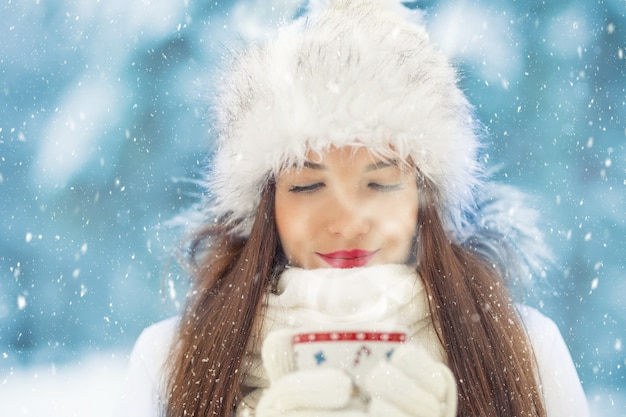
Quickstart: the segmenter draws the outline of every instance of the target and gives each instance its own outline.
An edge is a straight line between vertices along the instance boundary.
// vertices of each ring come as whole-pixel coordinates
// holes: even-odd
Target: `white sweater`
[[[436,336],[430,317],[423,289],[413,270],[401,265],[384,265],[367,268],[302,270],[289,268],[280,278],[278,294],[270,296],[266,309],[262,337],[275,329],[286,328],[314,330],[336,325],[353,325],[374,330],[398,326],[409,329],[408,341],[424,346],[434,358],[445,361],[445,354]],[[549,417],[587,417],[589,413],[586,399],[569,352],[555,324],[536,310],[525,306],[519,306],[519,312],[529,335],[537,359],[547,413]],[[144,329],[131,353],[129,368],[118,409],[117,416],[160,417],[162,377],[161,371],[176,332],[177,318],[173,317]],[[254,404],[255,400],[269,384],[258,352],[249,352],[247,360],[253,363],[243,383],[253,390],[252,398],[245,402]]]

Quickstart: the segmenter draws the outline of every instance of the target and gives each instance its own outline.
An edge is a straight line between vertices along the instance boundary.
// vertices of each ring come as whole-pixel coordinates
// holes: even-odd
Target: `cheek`
[[[390,207],[387,213],[385,225],[383,227],[388,231],[389,239],[395,241],[396,244],[402,247],[407,247],[412,245],[417,226],[417,218],[418,212],[417,199],[416,195],[409,194],[404,200],[404,204],[398,202]],[[414,204],[406,204],[408,201],[414,201]]]
[[[278,233],[281,243],[284,247],[286,243],[290,240],[291,232],[293,228],[293,215],[290,214],[294,211],[293,210],[285,199],[286,198],[282,198],[279,192],[276,196],[275,207],[275,220]]]
[[[386,234],[389,241],[393,241],[396,245],[405,246],[411,244],[414,236],[417,225],[416,217],[416,213],[409,212],[399,213],[397,212],[388,218],[388,221],[382,223],[382,231]]]
[[[297,226],[298,223],[294,221],[294,218],[285,218],[287,219],[280,222],[277,221],[277,228],[280,242],[287,255],[289,255],[289,250],[293,247],[297,245],[299,240],[300,240],[299,236],[302,234],[302,230]]]
[[[286,255],[290,258],[295,256],[304,243],[308,241],[315,218],[311,216],[311,210],[306,206],[293,201],[289,197],[283,198],[277,192],[275,207],[275,217],[276,225],[281,245]]]

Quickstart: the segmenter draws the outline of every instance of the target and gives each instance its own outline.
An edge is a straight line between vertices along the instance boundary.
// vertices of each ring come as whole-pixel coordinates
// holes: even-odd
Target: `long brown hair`
[[[166,366],[166,416],[231,416],[240,397],[240,387],[244,372],[242,361],[252,335],[258,326],[263,298],[267,291],[271,276],[276,273],[277,254],[280,250],[274,217],[274,184],[271,180],[263,189],[257,215],[249,237],[245,239],[230,236],[227,229],[219,226],[206,227],[195,235],[189,249],[190,264],[194,278],[172,350],[172,354]],[[196,258],[202,259],[201,263],[196,263]]]
[[[534,355],[523,326],[508,292],[497,270],[470,250],[450,241],[445,232],[438,212],[435,194],[422,184],[420,194],[417,244],[418,260],[417,271],[425,286],[434,326],[447,354],[448,364],[456,378],[459,396],[458,415],[464,417],[487,416],[522,416],[545,417]],[[170,417],[195,416],[231,416],[241,398],[241,383],[245,370],[243,357],[254,332],[259,330],[262,318],[262,302],[283,262],[274,216],[274,182],[269,182],[263,191],[252,231],[248,239],[229,238],[228,231],[218,227],[208,227],[195,237],[190,256],[202,259],[195,269],[195,282],[182,317],[180,326],[168,365],[165,416]]]
[[[542,417],[546,415],[539,385],[536,361],[525,330],[516,311],[514,303],[495,266],[489,264],[467,248],[450,241],[445,232],[436,208],[435,194],[426,185],[420,195],[420,202],[418,212],[418,272],[426,289],[432,318],[440,340],[447,354],[448,364],[456,378],[459,399],[458,416],[533,416]]]

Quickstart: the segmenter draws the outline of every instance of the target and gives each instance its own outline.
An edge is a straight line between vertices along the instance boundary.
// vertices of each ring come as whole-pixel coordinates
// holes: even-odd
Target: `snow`
[[[162,306],[165,298],[178,310],[185,292],[176,288],[186,280],[166,267],[177,236],[161,224],[172,219],[202,191],[199,176],[213,133],[205,108],[213,71],[231,46],[238,46],[241,40],[261,39],[280,21],[298,13],[304,0],[239,0],[228,2],[202,2],[157,0],[57,1],[6,1],[0,8],[4,25],[0,25],[0,345],[0,360],[26,363],[30,357],[45,358],[36,365],[10,368],[0,361],[0,416],[102,416],[110,414],[126,361],[121,345],[129,346],[144,326],[169,315],[171,306]],[[461,68],[461,83],[494,141],[488,155],[497,178],[535,193],[558,264],[548,277],[551,291],[536,293],[537,301],[559,325],[569,345],[596,416],[626,416],[626,364],[623,345],[626,335],[626,290],[624,249],[626,245],[626,169],[624,0],[556,2],[474,1],[434,1],[408,2],[423,5],[432,38]],[[102,354],[68,358],[65,353],[83,349],[99,350]],[[52,365],[49,352],[65,359]]]
[[[511,17],[514,13],[507,10],[506,6],[501,4],[498,9],[487,8],[481,7],[477,2],[462,1],[442,5],[429,23],[429,29],[434,41],[449,56],[459,59],[466,63],[473,63],[478,74],[488,82],[507,88],[509,83],[518,81],[523,72],[523,63],[522,56],[514,51],[523,47],[524,38],[519,35],[520,28],[511,22]],[[464,22],[460,26],[457,22]]]
[[[14,369],[7,375],[2,375],[0,381],[0,414],[4,417],[34,416],[41,417],[108,417],[112,415],[127,363],[127,355],[115,352],[87,356],[66,365],[42,365]]]
[[[64,185],[70,180],[72,176],[81,171],[97,155],[98,143],[101,138],[102,132],[107,130],[113,123],[118,123],[121,113],[121,106],[117,99],[123,95],[118,86],[108,80],[95,79],[80,81],[77,87],[71,90],[61,101],[58,108],[45,130],[46,133],[39,147],[38,158],[35,164],[36,174],[40,181],[50,185]],[[94,102],[94,96],[99,99]]]

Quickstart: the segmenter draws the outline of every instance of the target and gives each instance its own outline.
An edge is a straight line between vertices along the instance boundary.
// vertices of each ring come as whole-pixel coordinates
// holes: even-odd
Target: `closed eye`
[[[315,184],[305,185],[294,185],[290,187],[289,192],[298,193],[303,193],[312,192],[317,190],[321,188],[326,184],[323,183],[313,183]]]
[[[400,183],[392,184],[383,184],[372,182],[368,183],[368,187],[374,190],[386,192],[400,190],[402,187]]]

